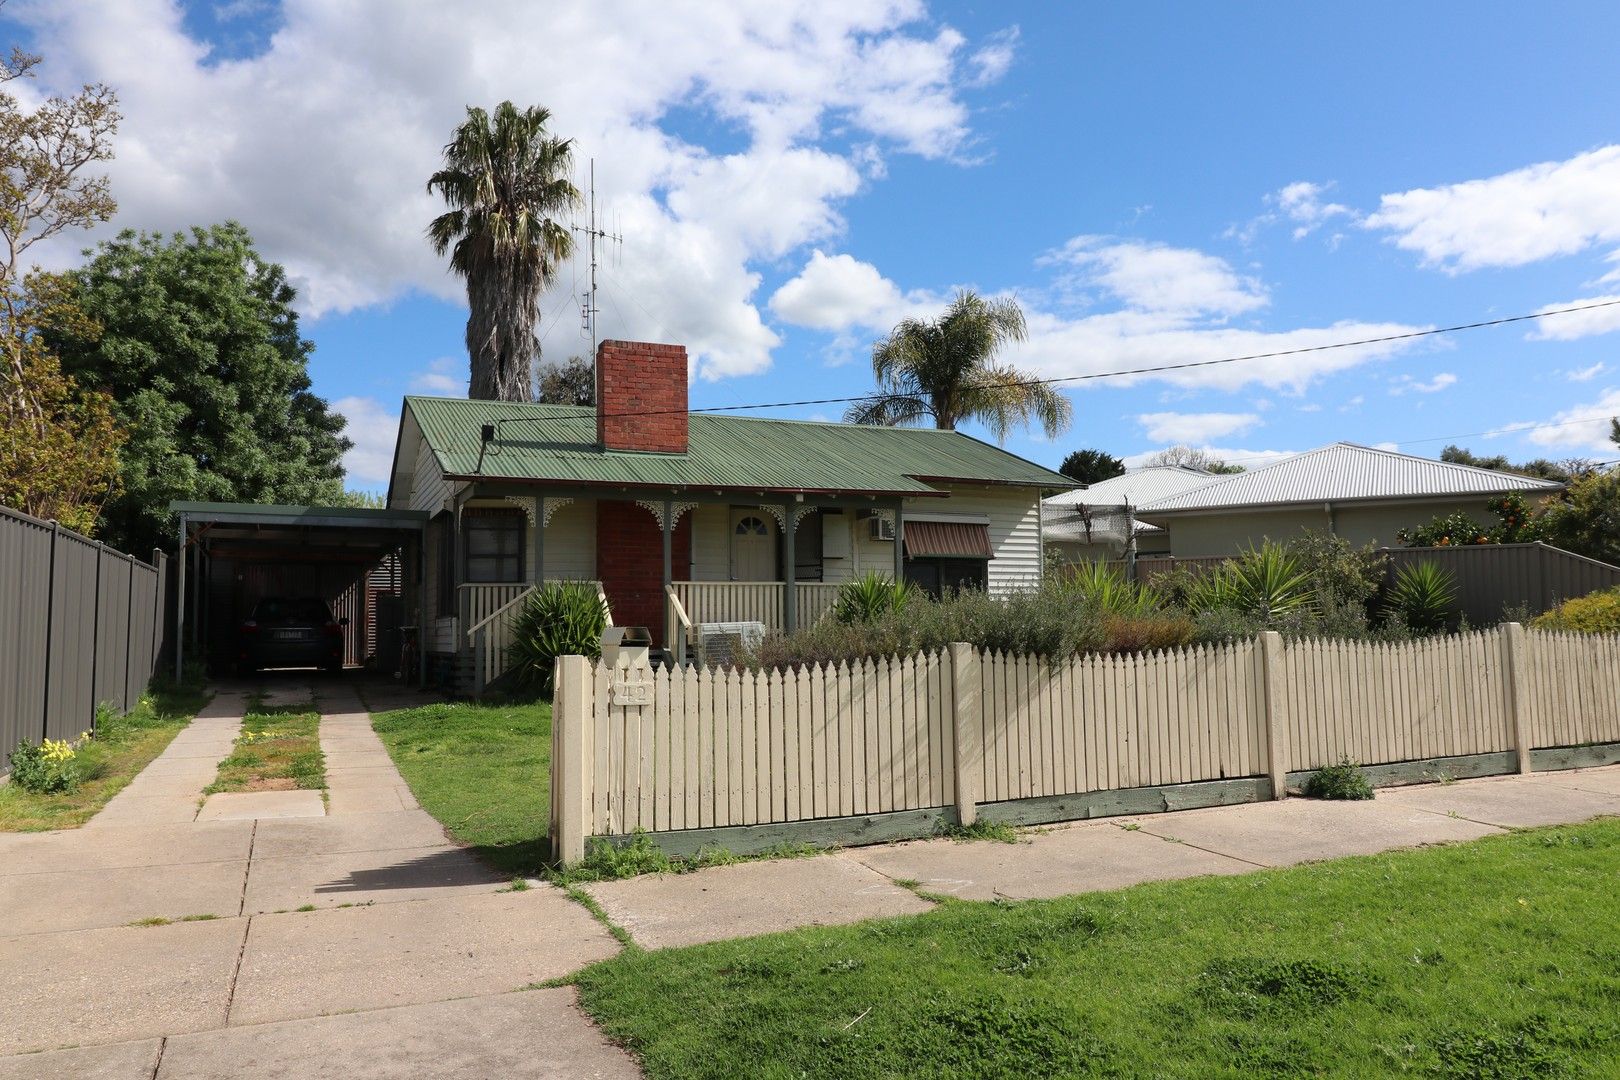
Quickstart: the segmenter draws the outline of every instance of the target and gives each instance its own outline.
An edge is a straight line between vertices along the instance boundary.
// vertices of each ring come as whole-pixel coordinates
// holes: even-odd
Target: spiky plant
[[[846,625],[871,623],[887,615],[902,611],[917,592],[915,585],[909,582],[898,582],[875,572],[869,572],[860,578],[851,580],[841,585],[832,608],[832,615],[835,620]]]
[[[516,686],[550,699],[556,658],[565,655],[581,655],[595,660],[601,656],[601,639],[607,624],[607,610],[595,586],[585,582],[551,582],[538,587],[522,605],[514,621],[507,657],[509,669]]]
[[[1128,617],[1139,617],[1153,614],[1164,608],[1163,597],[1150,585],[1129,581],[1121,569],[1100,560],[1080,564],[1070,569],[1062,580],[1062,587],[1076,595],[1098,614]]]
[[[1408,629],[1421,633],[1438,633],[1449,625],[1457,605],[1458,591],[1454,574],[1431,560],[1423,560],[1400,567],[1386,597],[1384,608],[1386,615],[1398,615]]]

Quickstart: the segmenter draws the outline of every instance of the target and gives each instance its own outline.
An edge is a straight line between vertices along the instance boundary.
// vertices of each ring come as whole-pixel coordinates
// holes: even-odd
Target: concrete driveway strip
[[[90,832],[82,830],[0,834],[0,878],[7,875],[142,866],[153,866],[237,860],[239,864],[247,858],[253,830],[252,822],[190,823],[136,826]]]
[[[0,1058],[0,1080],[150,1080],[157,1070],[162,1043],[161,1039],[154,1038],[134,1042],[77,1048]]]
[[[399,1077],[450,1078],[529,1077],[589,1080],[630,1080],[641,1074],[625,1051],[609,1044],[576,1007],[572,989],[557,988],[246,1027],[174,1038],[167,1043],[157,1080],[214,1080],[250,1076],[263,1080],[392,1080]]]
[[[1471,784],[1429,785],[1391,790],[1380,794],[1377,801],[1388,805],[1459,817],[1502,827],[1531,827],[1581,821],[1598,816],[1620,814],[1620,794],[1611,795],[1585,790],[1565,784],[1550,783],[1539,778],[1526,780],[1508,779],[1481,781]]]
[[[426,812],[414,810],[350,815],[333,815],[321,818],[269,820],[259,822],[254,841],[255,858],[277,858],[440,846],[453,846],[442,826]]]
[[[0,939],[0,1054],[125,1041],[223,1026],[232,978],[248,921],[232,919],[145,928],[115,928]]]
[[[309,903],[322,908],[348,904],[384,904],[432,899],[461,894],[486,895],[511,880],[488,869],[462,848],[438,846],[426,848],[350,852],[282,858],[255,858],[247,878],[246,913],[292,910]]]
[[[1248,804],[1131,819],[1142,833],[1171,838],[1255,864],[1279,866],[1429,844],[1470,840],[1497,833],[1498,829],[1471,821],[1449,818],[1394,804],[1387,792],[1370,801],[1325,801],[1298,799]]]
[[[929,840],[861,851],[856,857],[872,868],[892,878],[918,880],[924,890],[974,900],[1044,898],[1125,887],[1146,881],[1245,872],[1256,868],[1241,861],[1121,828],[1111,823],[1091,823],[1042,832],[1012,844],[982,841]]]
[[[618,943],[583,908],[548,886],[521,892],[485,892],[459,898],[253,917],[230,1015],[232,1026],[505,992],[562,975],[618,952]]]
[[[19,935],[123,926],[140,919],[160,917],[176,920],[186,916],[235,917],[240,909],[246,868],[245,860],[156,866],[109,868],[0,876],[0,912],[5,912],[4,925],[6,933]],[[41,943],[40,948],[47,952],[52,946]]]
[[[583,886],[615,923],[626,928],[637,942],[650,948],[686,945],[780,931],[805,926],[843,924],[876,917],[922,913],[933,906],[844,854],[738,864],[678,875],[655,875]]]

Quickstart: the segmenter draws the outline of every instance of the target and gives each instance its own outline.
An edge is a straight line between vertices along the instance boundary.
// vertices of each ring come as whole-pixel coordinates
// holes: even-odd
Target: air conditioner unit
[[[868,519],[869,539],[876,541],[887,541],[892,542],[895,538],[895,528],[893,518],[874,516]]]

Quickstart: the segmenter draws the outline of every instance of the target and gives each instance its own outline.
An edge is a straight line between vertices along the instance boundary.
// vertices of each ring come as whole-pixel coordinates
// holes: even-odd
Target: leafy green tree
[[[1473,515],[1460,511],[1435,517],[1428,524],[1397,532],[1397,541],[1403,545],[1416,547],[1530,543],[1546,538],[1545,518],[1535,512],[1520,493],[1511,493],[1489,500],[1483,507],[1498,519],[1495,526],[1482,525]]]
[[[1513,463],[1504,455],[1481,456],[1454,445],[1449,445],[1441,451],[1440,461],[1566,483],[1578,476],[1591,472],[1597,465],[1588,459],[1574,458],[1557,461],[1541,458],[1518,464]]]
[[[1121,475],[1126,471],[1123,460],[1098,449],[1083,449],[1072,452],[1065,457],[1058,471],[1079,483],[1090,485]]]
[[[74,272],[79,306],[102,327],[98,337],[65,330],[50,336],[67,372],[84,385],[106,388],[115,399],[117,415],[131,436],[122,456],[122,491],[102,509],[104,536],[113,545],[135,552],[170,545],[170,500],[239,501],[303,504],[330,504],[342,493],[342,454],[353,444],[341,434],[346,421],[311,391],[307,365],[313,345],[300,336],[293,292],[280,266],[262,259],[242,225],[227,223],[167,237],[126,231],[92,251],[87,265]]]
[[[930,422],[940,429],[952,429],[971,418],[981,421],[1002,441],[1011,428],[1037,422],[1050,438],[1068,429],[1073,409],[1066,396],[1034,375],[995,361],[1003,346],[1026,339],[1025,319],[1018,305],[1010,299],[986,299],[971,291],[962,291],[938,320],[906,319],[873,348],[872,364],[879,391],[846,409],[846,422],[898,426]]]
[[[572,164],[572,140],[557,138],[548,132],[549,111],[539,106],[521,110],[504,100],[491,115],[473,106],[444,149],[444,167],[428,179],[427,190],[440,194],[451,209],[431,221],[427,235],[439,256],[450,250],[452,271],[465,278],[469,305],[466,340],[471,365],[470,398],[519,401],[531,401],[534,358],[538,357],[538,300],[558,266],[573,251],[569,229],[553,218],[577,205],[581,196],[568,177]]]
[[[1548,542],[1570,551],[1611,564],[1620,565],[1620,467],[1603,472],[1594,472],[1573,481],[1561,498],[1550,505],[1541,517],[1541,526]]]
[[[550,364],[542,366],[539,372],[537,400],[543,403],[582,406],[592,406],[595,402],[594,368],[592,364],[579,356],[571,357],[565,364]]]

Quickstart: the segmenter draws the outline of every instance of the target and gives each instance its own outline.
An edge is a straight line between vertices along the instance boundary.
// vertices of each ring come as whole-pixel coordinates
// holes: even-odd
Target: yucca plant
[[[917,591],[915,585],[909,582],[898,582],[875,572],[869,572],[860,578],[845,582],[840,588],[832,608],[832,615],[835,620],[846,625],[872,623],[889,614],[902,611]]]
[[[1144,617],[1158,612],[1163,606],[1163,598],[1151,586],[1129,581],[1121,569],[1101,561],[1092,561],[1079,564],[1068,571],[1061,587],[1078,596],[1097,613],[1132,618]]]
[[[1228,587],[1238,610],[1268,621],[1284,615],[1311,610],[1315,607],[1315,596],[1309,572],[1295,555],[1283,546],[1267,542],[1257,549],[1252,548],[1225,566],[1222,572],[1229,577]]]
[[[1408,628],[1419,633],[1434,633],[1444,630],[1450,622],[1457,602],[1458,592],[1454,575],[1431,559],[1407,564],[1399,568],[1386,598],[1384,608],[1386,616],[1398,615]]]
[[[559,655],[582,655],[595,660],[600,657],[602,636],[607,624],[607,610],[595,586],[585,582],[555,582],[542,585],[529,596],[515,617],[507,658],[512,678],[519,688],[551,698],[554,663]]]

